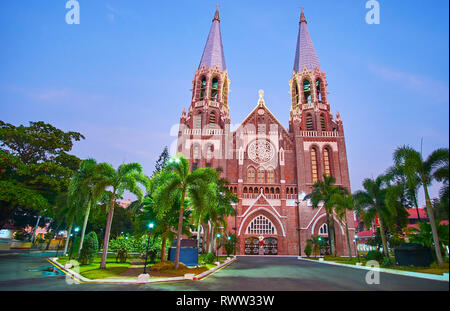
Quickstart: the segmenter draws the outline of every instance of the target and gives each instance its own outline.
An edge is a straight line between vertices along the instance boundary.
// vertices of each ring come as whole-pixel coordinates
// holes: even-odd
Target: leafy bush
[[[110,241],[109,246],[109,247],[112,251],[116,252],[116,262],[125,263],[128,257],[128,253],[130,250],[130,244],[125,237],[121,236],[120,236],[115,239]]]
[[[224,243],[224,247],[227,254],[227,256],[228,256],[234,253],[237,248],[238,239],[237,239],[235,234],[231,233],[227,235]]]
[[[210,264],[214,263],[214,262],[216,258],[215,254],[211,252],[209,253],[207,253],[204,258],[205,263]]]
[[[310,256],[312,252],[312,244],[311,240],[308,240],[304,250],[304,254],[305,253],[307,257],[311,257]]]
[[[24,241],[29,240],[31,235],[28,233],[24,231],[16,231],[14,235],[14,239],[18,240],[19,241]]]
[[[156,272],[164,270],[170,270],[175,269],[175,263],[171,261],[165,261],[167,262],[158,263],[151,266],[150,269],[152,271],[156,271]],[[179,268],[182,269],[188,268],[184,264],[180,262],[179,264]]]
[[[387,266],[392,266],[392,263],[390,259],[388,258],[384,258],[382,262],[382,266],[384,266],[389,267]]]
[[[97,236],[95,232],[90,232],[86,237],[81,251],[79,261],[80,259],[81,265],[91,264],[94,260],[97,254],[99,248]]]
[[[384,256],[383,255],[380,251],[376,250],[372,250],[368,252],[366,256],[367,261],[374,260],[380,262],[378,263],[382,262]]]
[[[78,251],[80,244],[81,239],[78,235],[74,240],[72,237],[72,244],[70,249],[69,250],[71,257],[72,257],[78,253]]]

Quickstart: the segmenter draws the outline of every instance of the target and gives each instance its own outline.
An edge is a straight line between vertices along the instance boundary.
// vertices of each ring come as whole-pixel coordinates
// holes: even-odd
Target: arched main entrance
[[[259,238],[257,237],[249,237],[245,239],[245,255],[259,255],[260,243]],[[266,237],[263,241],[263,245],[264,255],[277,255],[278,253],[278,239],[273,237]]]

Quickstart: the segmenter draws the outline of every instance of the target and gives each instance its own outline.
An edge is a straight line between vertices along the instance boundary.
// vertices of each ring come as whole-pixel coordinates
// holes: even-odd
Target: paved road
[[[379,285],[368,285],[365,281],[366,270],[362,270],[299,260],[295,258],[253,257],[239,257],[236,262],[201,281],[195,281],[145,285],[117,285],[95,284],[67,284],[64,276],[55,276],[51,273],[37,271],[49,265],[45,258],[52,254],[35,253],[29,254],[22,252],[0,253],[0,290],[132,290],[192,290],[259,291],[298,291],[349,290],[420,290],[449,291],[449,282],[438,281],[381,273]]]

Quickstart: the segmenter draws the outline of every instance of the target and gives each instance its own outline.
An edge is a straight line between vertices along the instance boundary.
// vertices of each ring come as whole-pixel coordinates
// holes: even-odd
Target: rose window
[[[264,140],[256,140],[250,144],[248,148],[248,152],[249,158],[253,161],[257,163],[264,163],[270,161],[274,157],[275,153],[275,149],[273,145],[269,142]]]

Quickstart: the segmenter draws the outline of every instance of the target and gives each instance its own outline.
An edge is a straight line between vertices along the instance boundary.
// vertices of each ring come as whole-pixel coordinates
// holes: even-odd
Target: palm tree
[[[98,178],[93,191],[94,198],[103,192],[109,187],[111,188],[111,194],[110,203],[104,237],[102,257],[100,269],[106,269],[106,263],[110,232],[114,211],[114,206],[116,197],[120,197],[124,192],[126,190],[136,195],[139,201],[142,201],[144,194],[143,190],[137,185],[140,184],[147,188],[149,185],[149,178],[143,174],[141,165],[137,163],[121,164],[116,171],[109,163],[101,163],[97,165]]]
[[[216,178],[217,173],[214,169],[208,168],[201,168],[190,173],[190,168],[188,160],[182,156],[179,156],[169,160],[166,167],[171,174],[169,174],[164,184],[158,188],[155,194],[154,199],[157,205],[167,209],[169,208],[177,197],[181,197],[177,234],[177,244],[175,265],[175,269],[178,269],[179,265],[179,260],[184,214],[184,203],[187,195],[192,197],[201,195],[208,191],[204,186],[208,184]]]
[[[334,203],[331,199],[333,195],[341,193],[342,194],[347,193],[347,190],[341,186],[334,186],[336,179],[332,176],[327,176],[325,173],[323,176],[323,181],[318,181],[313,185],[313,189],[312,193],[305,196],[304,200],[310,199],[313,207],[315,209],[319,207],[319,203],[323,201],[323,205],[326,215],[326,220],[328,228],[328,233],[330,246],[332,255],[336,257],[335,240],[335,234],[333,212]]]
[[[67,237],[65,243],[63,255],[67,255],[67,253],[70,237],[71,232],[74,224],[81,212],[80,208],[80,204],[76,200],[76,199],[70,196],[68,192],[63,192],[56,197],[54,210],[55,218],[60,224],[64,222],[68,226],[67,231]]]
[[[431,153],[426,160],[423,159],[421,153],[408,146],[404,146],[397,149],[394,153],[394,161],[396,166],[403,166],[408,180],[414,180],[419,179],[424,191],[428,217],[429,217],[432,230],[434,245],[436,256],[439,266],[443,267],[442,253],[441,255],[439,239],[434,217],[431,201],[428,190],[428,187],[437,176],[433,176],[433,173],[445,171],[445,165],[448,169],[449,154],[449,150],[445,148],[438,149]]]
[[[361,190],[354,193],[355,204],[359,215],[368,227],[372,224],[375,218],[378,217],[380,228],[380,233],[382,241],[384,254],[387,259],[389,255],[386,237],[385,226],[386,220],[391,218],[392,214],[391,211],[386,204],[386,195],[387,191],[386,182],[386,177],[383,175],[379,175],[375,180],[368,178],[363,181],[363,186],[365,190]]]
[[[81,203],[84,210],[84,219],[81,234],[80,240],[80,244],[77,256],[79,256],[84,242],[85,233],[91,209],[91,207],[95,205],[99,199],[102,193],[100,192],[95,194],[95,197],[93,191],[98,178],[97,173],[97,162],[93,159],[88,159],[81,162],[79,170],[76,172],[70,181],[69,188],[69,192],[72,197],[78,197]]]
[[[437,213],[440,217],[444,216],[448,220],[449,210],[449,158],[448,149],[444,149],[446,156],[441,166],[434,171],[433,176],[434,179],[439,182],[442,182],[443,184],[439,192],[439,204],[437,204]]]
[[[352,194],[348,194],[336,193],[332,195],[331,200],[335,208],[336,214],[341,223],[343,222],[345,224],[345,228],[348,247],[348,251],[350,260],[352,259],[352,254],[351,247],[350,238],[348,230],[347,211],[355,211],[355,204]]]

